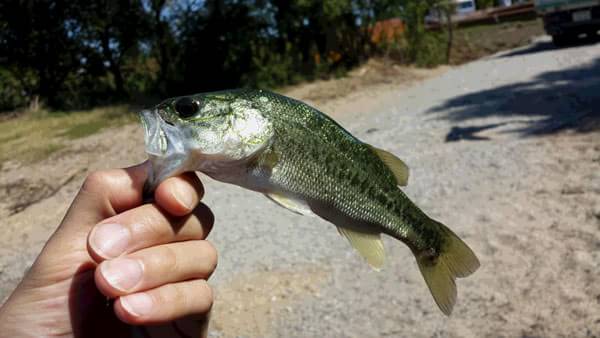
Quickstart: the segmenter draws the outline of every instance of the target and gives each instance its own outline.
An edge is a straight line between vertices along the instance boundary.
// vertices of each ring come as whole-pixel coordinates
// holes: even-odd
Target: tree
[[[163,16],[167,9],[171,10],[171,16],[175,16],[179,13],[190,13],[183,16],[182,24],[186,24],[192,18],[188,16],[193,13],[188,6],[185,11],[179,12],[173,5],[169,8],[166,0],[151,0],[149,3],[149,13],[152,41],[151,39],[152,55],[158,60],[159,70],[156,88],[159,94],[166,95],[168,92],[167,88],[173,83],[173,76],[174,69],[173,64],[175,60],[174,54],[176,50],[175,46],[176,44],[174,35],[168,23]]]
[[[244,1],[207,0],[204,7],[193,15],[186,18],[178,37],[179,45],[183,46],[177,70],[181,80],[180,84],[186,92],[214,90],[240,86],[242,77],[252,70],[252,59],[253,45],[267,45],[269,40],[267,29],[266,15],[264,15],[254,7],[254,2]]]
[[[86,45],[93,46],[100,51],[104,61],[107,65],[108,70],[112,75],[114,80],[115,92],[118,98],[124,98],[128,94],[124,84],[123,65],[126,58],[132,58],[139,54],[140,43],[149,32],[149,21],[143,8],[142,1],[138,0],[117,1],[113,0],[91,0],[78,7],[73,17],[78,26],[78,36]]]
[[[49,105],[53,107],[60,107],[63,102],[59,94],[64,88],[64,81],[73,70],[79,68],[81,59],[78,54],[80,43],[71,37],[68,28],[69,19],[68,14],[72,3],[67,1],[52,1],[37,0],[33,1],[12,1],[0,3],[0,20],[3,24],[3,28],[0,32],[0,57],[2,64],[15,78],[20,80],[22,87],[31,102],[36,102],[40,96]],[[35,74],[33,82],[31,74]]]
[[[451,16],[455,13],[456,7],[456,3],[452,1],[446,0],[444,1],[440,1],[434,5],[437,10],[442,13],[445,20],[447,31],[446,61],[444,62],[449,63],[451,58],[451,52],[453,47],[454,35],[453,36],[454,28],[454,24]]]
[[[274,87],[350,69],[378,52],[382,46],[371,41],[372,29],[378,20],[401,16],[407,27],[405,36],[407,61],[425,64],[436,64],[444,44],[451,50],[452,25],[448,25],[448,41],[440,40],[440,35],[425,32],[424,17],[428,10],[447,2],[440,0],[188,0],[91,0],[86,2],[59,0],[11,0],[0,3],[0,76],[4,84],[0,87],[0,109],[23,106],[23,99],[11,99],[17,93],[34,103],[38,97],[52,108],[76,108],[127,100],[133,97],[169,96],[243,86]]]

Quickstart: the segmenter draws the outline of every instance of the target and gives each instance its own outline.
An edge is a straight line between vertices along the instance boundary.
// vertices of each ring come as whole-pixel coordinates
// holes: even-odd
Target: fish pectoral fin
[[[277,203],[279,205],[283,207],[301,215],[306,215],[310,216],[314,215],[309,206],[303,201],[289,198],[280,194],[274,193],[266,193],[265,196]]]
[[[370,147],[374,152],[390,170],[393,174],[399,186],[406,186],[408,182],[409,174],[409,169],[407,165],[401,160],[397,157],[391,153],[381,149],[371,146]]]
[[[357,230],[339,226],[337,228],[341,235],[347,238],[352,247],[354,247],[366,260],[371,267],[378,270],[383,266],[385,259],[385,252],[380,233],[368,232],[364,232]]]

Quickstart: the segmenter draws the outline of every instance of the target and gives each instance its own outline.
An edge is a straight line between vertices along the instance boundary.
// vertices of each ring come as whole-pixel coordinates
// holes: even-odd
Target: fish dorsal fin
[[[274,193],[266,193],[265,195],[272,200],[281,206],[292,211],[301,215],[310,215],[310,216],[314,215],[309,206],[303,201],[289,198],[280,194]]]
[[[339,226],[336,228],[343,236],[347,238],[351,245],[353,247],[363,256],[371,267],[378,270],[383,266],[385,258],[385,253],[380,233],[368,232],[364,232]]]
[[[396,179],[398,186],[406,186],[408,182],[409,174],[409,169],[407,165],[401,160],[397,157],[391,153],[381,149],[371,146],[370,147],[375,153],[382,161],[391,171]]]

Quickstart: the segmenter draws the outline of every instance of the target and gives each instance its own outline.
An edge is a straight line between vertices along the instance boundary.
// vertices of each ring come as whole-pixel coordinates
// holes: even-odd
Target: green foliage
[[[406,1],[403,13],[403,18],[406,24],[405,44],[403,46],[404,52],[401,53],[406,61],[424,67],[430,67],[441,64],[446,62],[447,46],[448,39],[443,33],[428,32],[425,28],[424,18],[427,14],[434,9],[440,11],[451,10],[451,5],[445,1],[438,1],[434,0],[424,1],[415,0],[413,1]]]
[[[70,110],[120,102],[245,86],[273,88],[316,77],[339,76],[374,54],[390,50],[391,46],[385,44],[377,45],[371,41],[371,29],[377,21],[400,16],[407,24],[406,36],[393,46],[406,62],[429,66],[442,62],[445,39],[442,35],[426,33],[423,21],[427,11],[443,2],[439,0],[290,0],[208,0],[204,1],[130,0],[95,0],[85,1],[32,0],[0,2],[0,111],[26,107],[38,97],[50,108]]]
[[[483,9],[493,7],[495,4],[495,0],[476,0],[476,5],[477,9]]]
[[[414,63],[420,67],[433,67],[441,64],[446,63],[446,52],[447,54],[446,45],[446,36],[440,33],[427,33],[422,36],[417,48],[414,48]]]
[[[0,111],[3,110],[12,109],[15,107],[21,107],[27,105],[27,98],[25,94],[25,89],[21,81],[10,71],[6,68],[0,67]],[[32,81],[34,77],[30,76],[28,78]],[[27,78],[23,80],[27,82]]]
[[[290,44],[286,44],[286,49],[284,53],[271,53],[269,49],[262,46],[253,46],[252,51],[252,71],[242,76],[242,82],[248,86],[259,88],[274,88],[283,84],[295,83],[301,80],[299,72],[294,71],[294,59],[291,54],[293,49]]]

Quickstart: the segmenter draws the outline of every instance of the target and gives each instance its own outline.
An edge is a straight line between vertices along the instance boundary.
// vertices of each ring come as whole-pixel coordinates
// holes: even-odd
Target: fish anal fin
[[[393,174],[399,186],[406,186],[408,182],[409,174],[409,169],[407,165],[401,160],[390,152],[371,146],[370,147],[374,152],[390,170]]]
[[[385,259],[385,253],[380,233],[368,232],[364,232],[344,227],[338,226],[337,229],[343,236],[347,238],[352,247],[354,247],[366,260],[371,267],[378,270],[383,266]]]
[[[283,195],[275,193],[266,193],[265,195],[272,200],[281,206],[292,211],[301,215],[314,215],[309,206],[304,202],[300,200],[289,198]]]

